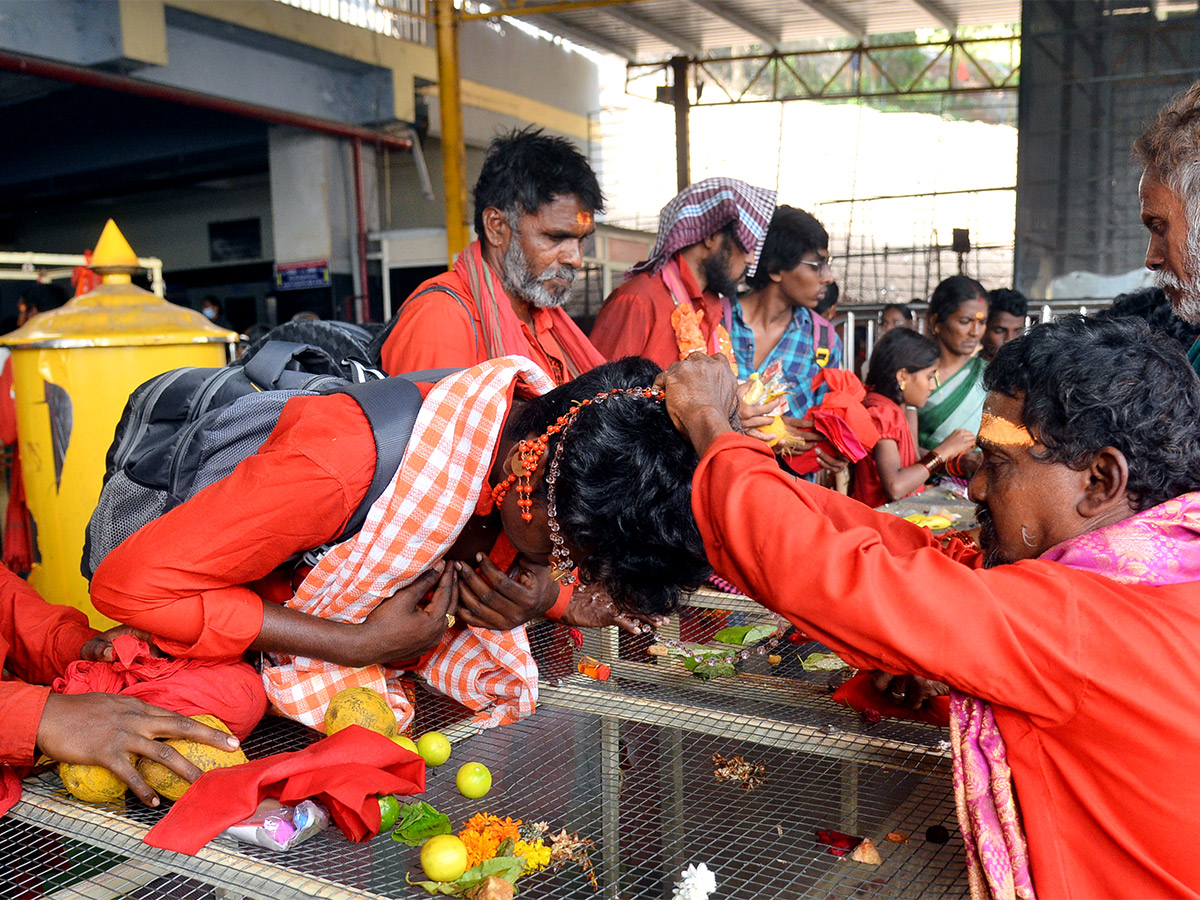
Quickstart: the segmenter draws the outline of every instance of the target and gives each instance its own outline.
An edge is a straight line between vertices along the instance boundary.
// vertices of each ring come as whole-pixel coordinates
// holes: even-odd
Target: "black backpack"
[[[127,402],[106,457],[106,472],[98,504],[88,524],[81,569],[89,580],[104,557],[135,531],[231,473],[238,463],[256,452],[274,428],[286,401],[297,396],[345,392],[356,400],[372,426],[377,452],[376,469],[368,492],[338,542],[359,531],[370,508],[397,472],[423,398],[413,382],[438,373],[414,373],[409,377],[391,378],[364,366],[350,367],[362,380],[352,381],[341,376],[347,360],[336,360],[318,346],[269,340],[243,365],[213,368],[182,367],[155,377],[135,389]]]

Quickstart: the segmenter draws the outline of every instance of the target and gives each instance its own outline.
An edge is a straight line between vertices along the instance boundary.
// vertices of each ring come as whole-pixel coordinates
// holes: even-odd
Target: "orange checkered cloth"
[[[306,613],[344,622],[361,622],[377,605],[442,559],[475,511],[502,429],[514,380],[540,395],[555,387],[545,373],[524,357],[509,356],[485,362],[440,381],[423,403],[402,462],[390,485],[373,505],[360,532],[330,550],[311,571],[287,605]],[[523,627],[506,632],[470,627],[447,632],[439,646],[417,671],[437,690],[475,711],[481,728],[511,723],[533,713],[537,697],[537,671]],[[364,685],[388,698],[404,731],[414,714],[396,670],[380,664],[354,669],[310,658],[280,655],[262,672],[269,700],[285,715],[311,726],[322,727],[325,707],[340,690]]]

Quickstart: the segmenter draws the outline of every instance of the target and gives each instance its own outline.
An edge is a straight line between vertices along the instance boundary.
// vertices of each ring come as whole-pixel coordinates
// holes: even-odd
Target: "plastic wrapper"
[[[253,815],[227,828],[221,835],[269,849],[281,851],[288,850],[328,827],[330,820],[328,811],[322,805],[310,800],[305,800],[294,806],[286,806],[273,799],[263,800]]]

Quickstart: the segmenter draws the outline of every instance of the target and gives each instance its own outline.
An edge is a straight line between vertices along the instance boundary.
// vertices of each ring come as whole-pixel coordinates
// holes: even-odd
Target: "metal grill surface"
[[[607,659],[614,675],[603,683],[575,673],[576,652],[561,626],[540,626],[532,635],[543,678],[538,713],[515,725],[477,733],[464,709],[437,695],[420,694],[416,732],[439,728],[455,742],[449,763],[428,772],[425,800],[449,815],[455,827],[481,810],[579,834],[590,841],[596,886],[574,865],[528,876],[520,881],[520,897],[529,900],[668,898],[678,873],[690,863],[704,862],[718,877],[717,899],[967,897],[963,858],[953,807],[950,760],[940,728],[884,720],[874,725],[830,700],[829,672],[804,672],[798,660],[819,645],[778,644],[783,663],[770,667],[761,655],[742,661],[737,677],[700,681],[685,670],[647,655],[649,638],[610,635],[587,651]],[[162,815],[132,798],[105,808],[79,803],[65,794],[56,775],[50,772],[26,781],[26,798],[0,826],[0,869],[28,876],[51,870],[46,854],[67,854],[71,876],[89,889],[110,871],[146,879],[126,893],[68,893],[64,897],[201,897],[228,897],[415,898],[429,895],[406,883],[406,874],[420,879],[419,851],[382,836],[364,844],[349,844],[335,828],[284,854],[218,838],[194,858],[146,847],[139,838]],[[244,744],[250,758],[301,748],[320,736],[292,722],[270,718]],[[717,608],[755,620],[763,611],[743,598],[705,592],[683,616],[683,632],[724,620]],[[870,838],[884,859],[878,867],[831,854],[815,837],[824,828]],[[480,761],[493,771],[494,789],[481,801],[462,798],[453,782],[459,764]],[[714,777],[714,753],[762,766],[763,783],[753,789]],[[32,900],[55,896],[56,882],[39,892],[14,888],[1,896]],[[929,826],[942,826],[951,836],[944,844],[925,839]],[[894,831],[909,836],[906,845],[885,840]]]

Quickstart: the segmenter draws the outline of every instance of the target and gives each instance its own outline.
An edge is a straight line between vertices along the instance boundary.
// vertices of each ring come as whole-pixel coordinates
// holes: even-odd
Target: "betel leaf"
[[[452,833],[452,829],[449,818],[424,801],[417,801],[402,806],[398,822],[391,835],[392,840],[412,846],[419,846],[433,836]]]
[[[729,662],[707,662],[699,661],[691,670],[694,675],[704,680],[708,680],[715,677],[731,677],[736,675],[737,671],[733,663]]]
[[[740,645],[753,644],[770,636],[777,629],[772,625],[750,625],[725,627],[714,634],[714,640],[727,644]]]
[[[524,858],[511,856],[497,856],[484,861],[468,870],[453,882],[413,881],[406,876],[406,880],[409,884],[422,887],[432,894],[463,897],[479,886],[490,877],[499,877],[514,884],[514,895],[517,893],[515,883],[524,871],[525,863]]]
[[[752,626],[745,625],[741,626],[732,626],[720,629],[714,635],[714,640],[728,644],[741,645]]]
[[[831,653],[816,652],[810,654],[801,660],[803,669],[808,672],[830,671],[847,668],[847,664],[835,654]]]

